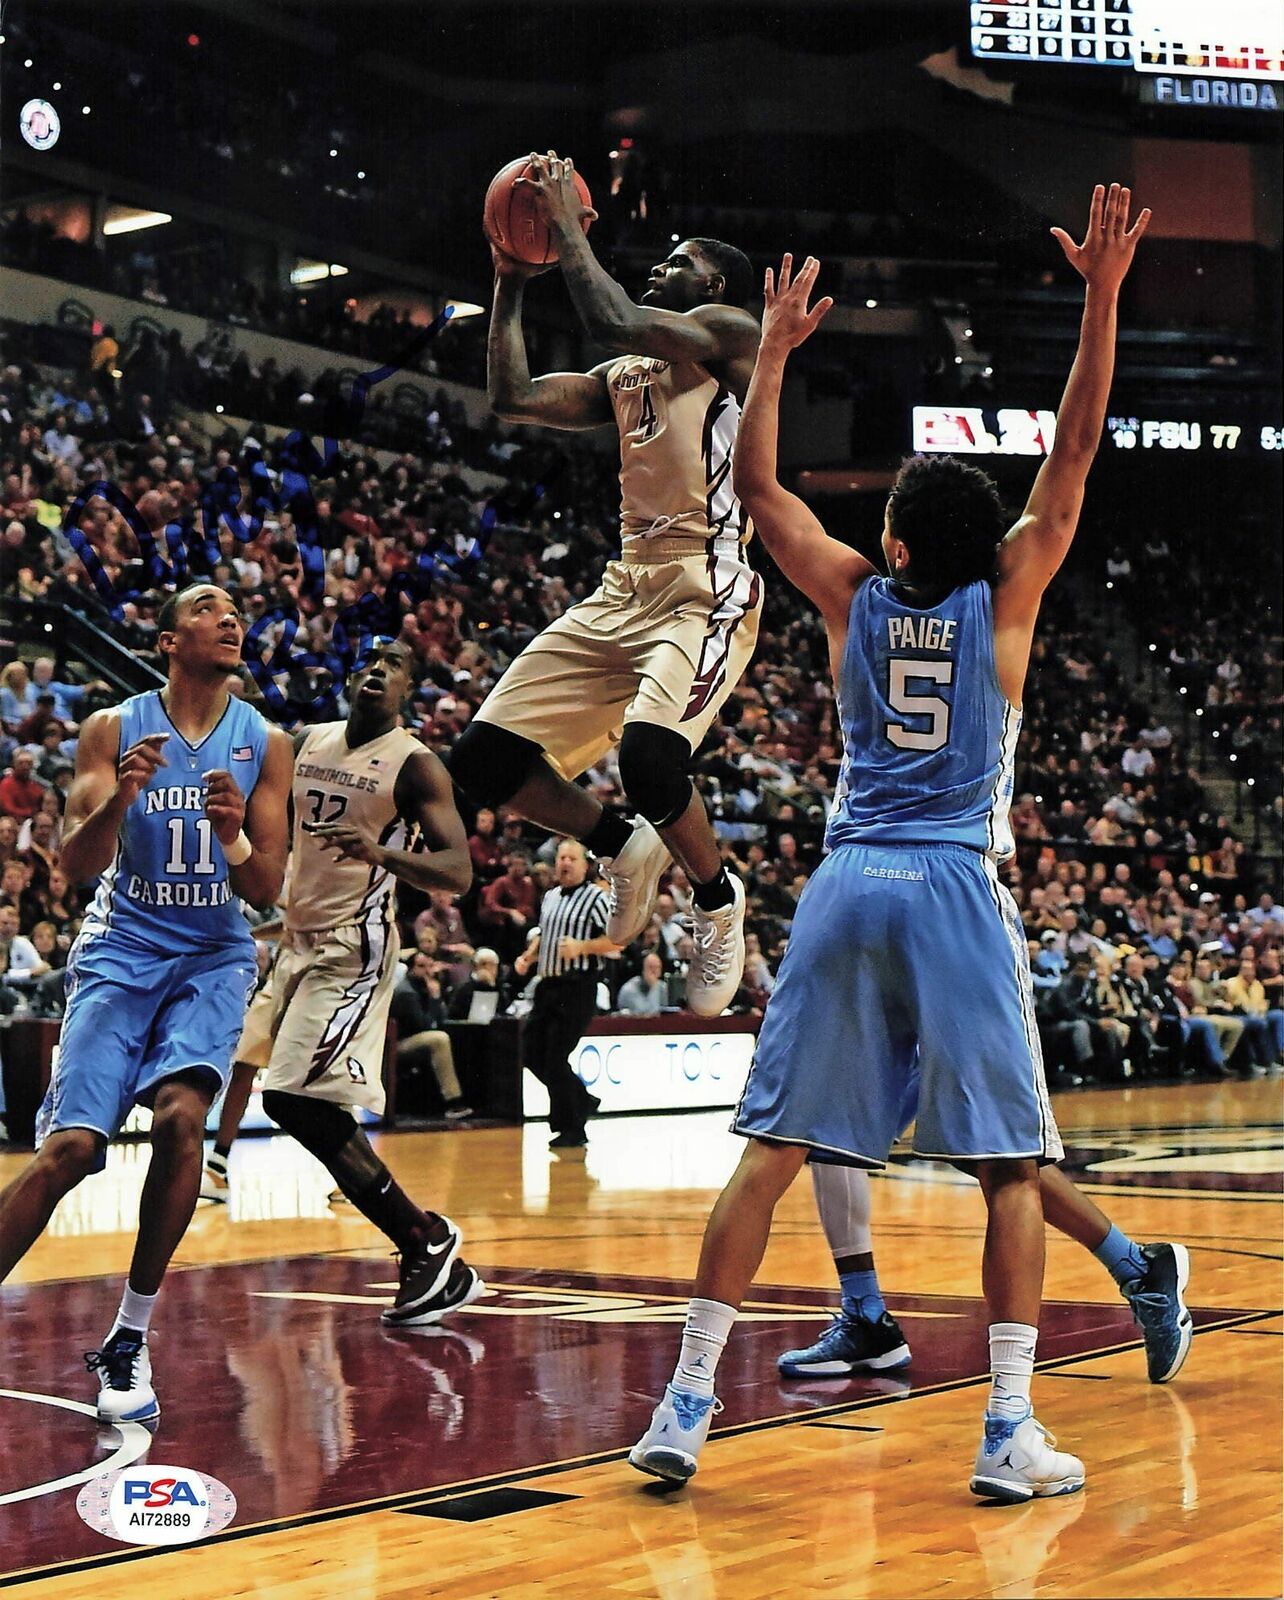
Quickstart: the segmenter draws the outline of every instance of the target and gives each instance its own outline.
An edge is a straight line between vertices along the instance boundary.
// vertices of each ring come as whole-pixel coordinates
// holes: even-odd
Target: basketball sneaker
[[[97,1350],[85,1353],[86,1369],[99,1374],[98,1420],[103,1423],[146,1422],[159,1417],[159,1403],[151,1382],[151,1365],[145,1337],[134,1330],[120,1328]]]
[[[383,1320],[389,1323],[406,1321],[433,1302],[447,1286],[462,1243],[462,1234],[449,1219],[443,1218],[447,1232],[446,1239],[435,1245],[424,1244],[414,1257],[402,1253],[400,1260],[400,1282],[393,1306],[383,1313]]]
[[[637,818],[632,836],[612,861],[602,864],[608,887],[608,916],[606,935],[614,944],[625,946],[639,936],[652,910],[660,878],[672,858],[657,829],[644,819]]]
[[[911,1354],[899,1324],[885,1311],[875,1322],[840,1312],[816,1342],[809,1347],[787,1351],[779,1356],[777,1364],[781,1374],[788,1377],[817,1377],[841,1379],[865,1372],[898,1371],[911,1363]]]
[[[226,1171],[222,1171],[207,1163],[203,1169],[199,1193],[199,1199],[225,1204],[229,1202],[230,1186]]]
[[[401,1328],[421,1327],[437,1323],[447,1314],[473,1302],[485,1292],[485,1284],[476,1271],[461,1260],[455,1260],[444,1287],[433,1295],[419,1300],[410,1311],[402,1311],[396,1304],[382,1312],[381,1321],[387,1326]]]
[[[1121,1291],[1131,1306],[1136,1323],[1141,1328],[1146,1351],[1149,1381],[1154,1384],[1166,1383],[1176,1376],[1187,1358],[1193,1334],[1193,1321],[1182,1295],[1189,1278],[1189,1251],[1180,1243],[1159,1243],[1142,1246],[1140,1250],[1148,1265],[1144,1278],[1123,1285]]]
[[[698,1454],[705,1442],[713,1416],[722,1411],[722,1404],[714,1397],[699,1396],[670,1384],[666,1388],[665,1395],[655,1408],[646,1432],[629,1453],[628,1460],[637,1470],[676,1484],[686,1483],[696,1472]]]
[[[731,1003],[742,980],[745,961],[744,927],[746,896],[742,880],[732,873],[733,899],[731,905],[707,913],[693,903],[691,915],[694,950],[687,977],[686,999],[688,1008],[698,1016],[718,1016]]]
[[[1055,1437],[1035,1419],[1028,1404],[1022,1417],[1016,1420],[985,1413],[983,1438],[978,1451],[969,1490],[976,1496],[1014,1503],[1075,1492],[1083,1487],[1085,1476],[1082,1462],[1074,1456],[1055,1451]]]

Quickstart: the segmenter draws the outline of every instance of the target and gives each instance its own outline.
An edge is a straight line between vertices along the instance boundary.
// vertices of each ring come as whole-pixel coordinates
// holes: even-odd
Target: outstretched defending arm
[[[493,410],[504,420],[572,430],[589,430],[610,422],[613,415],[602,366],[588,373],[557,373],[531,380],[521,320],[525,281],[547,268],[526,266],[509,258],[492,246],[496,275],[487,356],[488,400]]]
[[[800,497],[784,489],[777,480],[778,409],[785,367],[790,351],[810,337],[834,302],[826,296],[808,311],[807,304],[820,264],[809,256],[791,284],[792,256],[784,255],[777,284],[771,269],[767,269],[764,291],[766,307],[761,343],[738,431],[733,464],[733,488],[783,575],[817,605],[830,632],[831,646],[845,634],[852,596],[857,586],[876,571],[859,553],[829,536]]]
[[[582,219],[587,213],[573,179],[573,163],[550,152],[547,156],[531,155],[532,175],[518,180],[532,188],[558,248],[559,260],[571,299],[591,340],[614,351],[680,362],[718,362],[751,359],[758,335],[758,325],[746,310],[713,302],[684,313],[636,304],[597,260],[583,230]]]
[[[1087,475],[1099,444],[1114,367],[1118,292],[1152,214],[1147,207],[1129,230],[1130,190],[1113,183],[1108,191],[1100,184],[1094,190],[1087,233],[1079,246],[1060,228],[1052,230],[1068,260],[1085,279],[1087,287],[1078,349],[1061,402],[1053,448],[1039,472],[1024,511],[1000,547],[995,602],[996,647],[1003,690],[1014,703],[1019,702],[1033,629],[1042,595],[1068,553],[1077,526]]]

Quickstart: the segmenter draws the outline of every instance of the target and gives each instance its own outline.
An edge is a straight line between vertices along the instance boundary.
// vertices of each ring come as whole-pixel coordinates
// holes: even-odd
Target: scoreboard
[[[1042,457],[1050,453],[1056,434],[1056,414],[1050,410],[935,405],[912,408],[912,448],[917,452],[961,455]],[[1269,419],[1201,420],[1112,415],[1106,419],[1102,450],[1146,452],[1212,452],[1244,459],[1284,451],[1284,430]]]
[[[970,4],[971,47],[974,58],[1128,69],[1138,73],[1172,76],[1200,75],[1278,84],[1284,76],[1284,11],[1276,0],[1021,0],[1009,5]]]

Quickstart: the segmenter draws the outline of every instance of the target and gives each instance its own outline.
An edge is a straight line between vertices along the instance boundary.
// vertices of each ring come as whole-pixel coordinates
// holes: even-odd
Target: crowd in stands
[[[164,338],[147,329],[124,357],[145,372],[149,381],[136,384],[152,394],[162,412],[170,380],[174,397],[209,406],[247,396],[251,385],[265,392],[263,404],[269,414],[280,383],[291,400],[308,387],[301,373],[280,373],[272,361],[265,374],[248,370],[248,358],[235,350],[234,329],[245,328],[319,346],[364,361],[395,362],[411,371],[473,383],[484,380],[485,325],[455,325],[452,338],[407,358],[427,321],[415,321],[409,309],[378,301],[362,315],[356,297],[334,291],[341,281],[306,292],[263,290],[228,269],[222,249],[191,247],[168,250],[143,242],[128,251],[108,255],[59,231],[51,222],[34,219],[20,206],[0,228],[0,243],[6,264],[209,319],[212,331],[188,353],[176,332]],[[438,296],[429,307],[436,314],[445,302]]]
[[[1047,608],[1032,662],[1013,816],[1019,851],[1002,873],[1019,904],[1034,955],[1039,1016],[1055,1081],[1110,1080],[1157,1071],[1260,1071],[1284,1054],[1280,967],[1284,913],[1262,889],[1234,826],[1212,808],[1179,735],[1151,712],[1144,683],[1111,656],[1098,627],[1060,586]],[[407,722],[444,759],[507,663],[546,624],[591,590],[619,540],[614,461],[601,451],[493,429],[476,433],[448,413],[434,449],[378,455],[359,441],[347,444],[312,484],[314,566],[305,563],[295,511],[280,508],[247,543],[220,529],[221,561],[212,572],[253,619],[283,606],[302,615],[301,637],[324,656],[343,608],[382,593],[432,541],[462,550],[478,532],[488,500],[495,523],[479,567],[438,575],[432,591],[403,597],[393,620],[417,661]],[[158,604],[130,527],[118,509],[98,500],[84,507],[78,525],[114,583],[135,594],[111,620],[61,527],[79,487],[104,478],[118,484],[153,530],[199,516],[202,487],[229,465],[280,475],[280,440],[206,431],[176,408],[177,384],[139,432],[135,386],[95,393],[90,374],[41,371],[11,341],[0,377],[0,596],[59,602],[95,618],[145,658],[154,647]],[[842,759],[823,625],[770,570],[759,652],[696,761],[695,774],[728,860],[749,888],[749,952],[737,1006],[758,1012],[770,997],[798,898],[816,865]],[[58,837],[79,722],[115,697],[104,682],[78,682],[49,659],[8,661],[0,683],[0,1006],[57,1010],[58,976],[85,902],[58,868]],[[554,843],[512,816],[466,812],[476,881],[462,902],[404,895],[405,1019],[414,1039],[491,987],[505,1006],[522,994],[512,966],[536,920]],[[642,1013],[681,1007],[690,945],[684,921],[691,886],[675,867],[641,938],[610,963],[607,1004]],[[1248,662],[1233,618],[1209,610],[1210,651]],[[584,779],[607,804],[622,802],[618,768],[606,757]],[[469,452],[486,460],[498,492],[471,489],[461,470]],[[443,1100],[457,1112],[461,1103],[436,1055],[425,1046]],[[290,681],[295,700],[325,675],[313,666]]]

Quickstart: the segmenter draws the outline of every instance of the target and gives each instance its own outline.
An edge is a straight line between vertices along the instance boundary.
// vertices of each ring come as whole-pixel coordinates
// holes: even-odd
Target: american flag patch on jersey
[[[235,747],[231,752],[231,759],[238,761],[247,761],[252,759],[252,748],[249,746]]]

